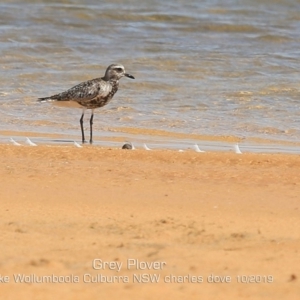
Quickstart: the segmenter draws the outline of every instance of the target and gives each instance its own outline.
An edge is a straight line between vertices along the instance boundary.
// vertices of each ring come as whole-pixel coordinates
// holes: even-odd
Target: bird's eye
[[[116,71],[119,72],[123,72],[123,69],[121,68],[116,68]]]

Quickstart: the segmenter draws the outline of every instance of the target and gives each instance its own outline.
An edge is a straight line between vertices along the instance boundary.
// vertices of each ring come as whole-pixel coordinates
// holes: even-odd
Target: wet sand
[[[168,151],[122,150],[87,146],[83,148],[67,146],[40,146],[36,147],[0,145],[1,252],[0,267],[0,295],[5,299],[132,299],[298,299],[300,292],[299,278],[300,274],[299,205],[300,186],[299,177],[300,157],[296,155],[267,154],[201,153]],[[157,283],[138,283],[156,274],[160,277]],[[17,274],[26,274],[28,283],[15,283]],[[101,260],[110,263],[100,270]],[[51,276],[49,284],[41,276]],[[228,281],[221,283],[213,283],[212,273],[215,281]],[[54,283],[58,276],[63,283]],[[139,265],[127,265],[139,261]],[[113,281],[113,283],[101,283],[101,281]]]

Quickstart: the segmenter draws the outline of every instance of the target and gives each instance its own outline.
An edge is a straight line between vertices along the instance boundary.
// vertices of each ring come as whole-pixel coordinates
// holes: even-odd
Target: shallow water
[[[300,76],[299,72],[300,42],[300,2],[284,0],[238,1],[163,1],[115,1],[100,4],[96,1],[86,1],[85,5],[78,1],[65,1],[49,3],[45,1],[1,1],[0,6],[0,115],[1,121],[0,130],[24,131],[44,133],[57,133],[81,137],[79,125],[81,110],[61,108],[48,104],[36,103],[37,98],[63,91],[80,82],[103,75],[106,68],[110,63],[118,62],[124,65],[127,72],[135,76],[137,80],[121,79],[119,91],[109,105],[96,111],[94,122],[94,135],[99,138],[111,128],[128,127],[159,129],[190,134],[229,135],[245,138],[253,137],[295,142],[300,140]],[[89,114],[87,112],[84,126],[88,127]]]

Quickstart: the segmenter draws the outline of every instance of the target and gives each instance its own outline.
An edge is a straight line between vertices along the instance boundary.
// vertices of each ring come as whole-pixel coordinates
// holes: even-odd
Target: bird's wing
[[[61,101],[73,101],[90,100],[98,96],[103,97],[107,96],[111,91],[112,88],[111,85],[104,82],[99,78],[96,79],[90,80],[79,84],[62,93],[51,96],[50,99]]]

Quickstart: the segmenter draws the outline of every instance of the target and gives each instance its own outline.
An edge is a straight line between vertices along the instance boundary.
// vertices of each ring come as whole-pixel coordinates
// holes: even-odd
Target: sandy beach
[[[1,200],[1,228],[0,291],[1,299],[162,299],[298,299],[300,292],[300,242],[299,238],[300,188],[299,174],[300,160],[299,155],[273,154],[198,153],[194,152],[126,150],[92,147],[56,146],[20,147],[1,144],[0,148]]]

